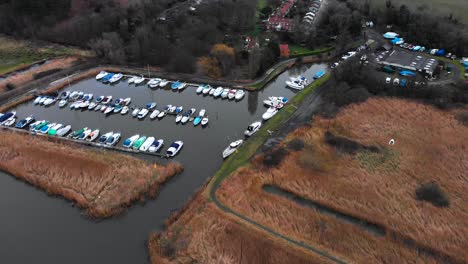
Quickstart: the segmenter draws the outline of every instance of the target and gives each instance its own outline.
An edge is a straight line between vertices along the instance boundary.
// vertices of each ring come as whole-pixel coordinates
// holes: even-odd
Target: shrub
[[[14,84],[10,83],[8,83],[6,84],[6,88],[9,92],[10,91],[16,88]]]
[[[56,68],[54,69],[52,69],[44,71],[34,74],[33,78],[36,80],[44,77],[55,73],[60,71],[62,69]]]
[[[288,149],[295,151],[299,151],[303,149],[305,147],[305,143],[300,139],[299,138],[295,138],[290,141],[289,141],[287,145]]]
[[[417,200],[426,201],[431,203],[435,206],[440,207],[448,207],[449,205],[449,200],[447,196],[437,183],[433,182],[429,183],[428,183],[420,185],[416,190],[416,198]]]
[[[263,160],[263,164],[266,166],[271,167],[279,165],[283,159],[287,156],[288,152],[285,148],[281,147],[278,148],[273,150],[266,154]]]
[[[462,112],[464,113],[460,113],[456,115],[456,119],[465,126],[468,126],[468,112]]]

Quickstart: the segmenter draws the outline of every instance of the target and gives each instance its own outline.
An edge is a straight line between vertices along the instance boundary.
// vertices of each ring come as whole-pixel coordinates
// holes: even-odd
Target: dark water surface
[[[31,102],[19,106],[15,110],[20,118],[33,114],[38,118],[72,125],[72,129],[87,127],[101,130],[101,134],[110,131],[122,131],[123,139],[137,133],[164,139],[166,148],[172,141],[182,140],[185,144],[181,152],[175,159],[183,164],[185,171],[174,178],[163,187],[157,199],[133,206],[122,216],[98,222],[92,221],[81,216],[81,211],[65,200],[49,196],[44,192],[18,180],[0,171],[0,210],[2,214],[0,221],[0,263],[148,263],[148,258],[145,246],[145,242],[150,232],[161,230],[163,222],[171,212],[180,208],[207,179],[213,176],[222,163],[221,151],[231,142],[243,137],[243,132],[250,123],[259,120],[266,109],[261,102],[271,96],[293,97],[295,92],[285,88],[284,82],[290,77],[302,74],[310,79],[317,71],[325,69],[325,64],[315,64],[283,73],[260,92],[248,92],[243,100],[239,102],[217,99],[210,96],[197,95],[194,87],[188,87],[180,93],[161,89],[151,90],[145,84],[138,87],[129,86],[125,80],[113,86],[101,84],[93,79],[82,81],[64,90],[77,90],[98,95],[112,95],[114,99],[132,97],[132,105],[143,106],[148,102],[154,101],[158,103],[157,109],[161,109],[168,104],[184,106],[184,110],[191,108],[206,109],[210,119],[209,126],[205,128],[195,127],[190,123],[176,125],[174,116],[167,116],[160,120],[150,120],[149,115],[142,121],[133,118],[130,113],[124,116],[117,114],[107,117],[101,112],[71,110],[67,107],[59,109],[58,104],[47,108],[35,105]],[[153,161],[163,161],[158,158],[140,154],[135,156]]]

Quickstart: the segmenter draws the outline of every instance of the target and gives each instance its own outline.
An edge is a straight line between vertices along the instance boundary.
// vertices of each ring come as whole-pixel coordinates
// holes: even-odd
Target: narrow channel
[[[261,102],[271,96],[281,96],[292,98],[296,92],[285,88],[285,81],[294,76],[303,75],[310,79],[317,72],[326,68],[326,64],[313,64],[291,69],[280,75],[263,90],[258,92],[248,92],[243,100],[239,102],[217,99],[207,96],[197,95],[193,87],[188,87],[181,93],[165,90],[152,90],[145,86],[129,86],[125,80],[113,86],[103,84],[91,79],[73,84],[64,90],[76,90],[98,95],[112,95],[114,99],[120,97],[132,97],[132,105],[142,106],[151,101],[158,102],[158,109],[162,109],[166,104],[178,105],[199,110],[205,107],[210,119],[208,128],[195,127],[191,124],[176,125],[173,117],[168,116],[161,120],[151,121],[148,116],[143,122],[133,118],[129,115],[124,116],[117,114],[105,117],[103,113],[74,111],[67,108],[59,109],[57,105],[49,107],[36,106],[31,102],[19,106],[14,109],[20,118],[33,114],[36,118],[69,124],[74,128],[84,127],[97,128],[103,131],[121,131],[124,138],[137,133],[164,139],[167,145],[176,140],[182,140],[185,144],[180,154],[175,159],[183,164],[186,170],[163,187],[157,199],[132,206],[124,215],[101,221],[92,221],[81,215],[81,211],[64,199],[49,196],[44,192],[18,180],[13,176],[0,172],[0,209],[3,213],[0,226],[0,262],[5,263],[31,263],[35,262],[50,263],[148,263],[145,241],[151,231],[162,230],[164,220],[174,211],[181,207],[208,178],[212,177],[223,162],[221,151],[232,141],[243,137],[243,132],[249,124],[260,119],[266,109]],[[136,157],[159,162],[165,161],[151,156],[136,154]]]

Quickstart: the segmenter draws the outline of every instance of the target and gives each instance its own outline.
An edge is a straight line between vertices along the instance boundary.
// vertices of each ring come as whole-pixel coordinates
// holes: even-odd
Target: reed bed
[[[292,263],[298,264],[313,263],[331,263],[326,259],[298,250],[286,244],[279,243],[262,232],[244,225],[237,223],[218,209],[211,202],[210,204],[201,192],[191,204],[190,208],[184,212],[178,220],[172,223],[164,233],[154,233],[150,236],[148,246],[152,263],[205,263],[209,264],[248,263],[269,263],[273,264]]]
[[[468,128],[460,123],[451,112],[444,112],[419,103],[394,99],[371,99],[364,103],[350,106],[342,110],[335,119],[329,120],[317,117],[311,126],[300,128],[289,135],[286,141],[301,137],[307,146],[302,150],[290,153],[278,167],[266,168],[262,162],[263,156],[256,157],[250,166],[240,169],[224,182],[217,193],[219,199],[228,206],[252,219],[279,232],[332,252],[357,262],[380,262],[395,263],[405,260],[420,261],[424,263],[441,262],[439,258],[417,252],[418,247],[428,249],[438,256],[448,256],[449,261],[463,263],[468,257],[466,250],[468,228],[467,195],[468,169]],[[272,184],[343,213],[384,226],[390,232],[382,239],[360,228],[299,205],[285,198],[266,193],[261,189],[264,184]],[[326,131],[349,138],[365,145],[379,146],[381,152],[377,154],[363,151],[355,155],[339,153],[324,141]],[[415,199],[415,190],[422,183],[436,181],[447,194],[450,200],[450,207],[440,208]],[[409,247],[402,237],[415,242],[415,246]],[[397,143],[392,146],[387,145],[392,137]]]
[[[24,135],[8,132],[0,132],[0,169],[43,190],[52,195],[58,195],[74,202],[81,208],[85,209],[88,216],[95,218],[106,218],[123,212],[125,208],[133,203],[146,197],[154,198],[163,184],[183,170],[182,166],[177,163],[171,163],[165,166],[150,163],[128,156],[105,151],[98,151],[86,149],[76,144],[64,143],[54,139],[39,138],[31,135]]]
[[[80,59],[77,57],[64,57],[60,58],[54,59],[45,64],[39,66],[26,71],[20,73],[14,74],[5,79],[0,81],[0,92],[5,91],[7,84],[11,84],[17,87],[25,84],[33,80],[34,80],[34,75],[43,72],[54,69],[60,69],[67,68],[71,66]]]

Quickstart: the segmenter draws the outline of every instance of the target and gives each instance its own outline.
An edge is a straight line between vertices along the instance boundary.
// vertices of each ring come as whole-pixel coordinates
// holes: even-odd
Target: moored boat
[[[230,144],[223,152],[222,154],[223,158],[224,159],[231,155],[243,144],[243,140],[241,139],[236,141],[235,141],[231,143]]]
[[[115,146],[117,144],[121,137],[121,133],[119,132],[115,133],[112,134],[112,135],[108,137],[105,143],[106,144],[110,146]]]
[[[108,73],[105,71],[101,71],[101,72],[97,74],[95,78],[97,79],[95,80],[100,80],[105,77]]]
[[[262,122],[261,121],[257,121],[248,126],[246,130],[244,131],[244,135],[248,137],[249,137],[256,133],[260,128],[262,124]]]
[[[245,91],[241,89],[239,89],[235,94],[235,100],[240,101],[238,100],[242,100],[245,95]]]
[[[138,119],[144,119],[147,115],[149,113],[148,109],[144,108],[138,113],[138,116],[137,114]]]
[[[58,130],[57,131],[56,136],[62,137],[66,135],[66,134],[70,132],[71,128],[71,125],[66,125],[68,126],[63,127]]]
[[[224,89],[223,87],[217,87],[214,92],[213,95],[215,98],[219,97],[223,93]]]
[[[170,145],[166,152],[166,156],[169,157],[173,157],[177,155],[182,148],[184,144],[182,141],[176,141]]]
[[[148,137],[140,147],[139,149],[140,151],[144,151],[146,152],[153,143],[155,140],[155,138],[153,137]]]
[[[109,132],[105,134],[104,134],[99,138],[98,142],[102,144],[105,144],[107,142],[108,138],[112,136],[115,133],[111,131],[112,132]]]
[[[150,116],[150,119],[155,119],[160,113],[160,111],[156,109],[156,110],[153,111]]]
[[[151,145],[148,150],[148,152],[154,153],[158,151],[164,144],[164,140],[162,139],[158,139],[160,140],[155,140]]]
[[[278,113],[278,109],[275,107],[271,107],[262,115],[262,119],[266,121],[267,120],[268,120]]]
[[[132,147],[134,148],[132,149],[138,150],[143,144],[146,141],[147,137],[145,136],[141,136],[139,139],[134,142]]]

